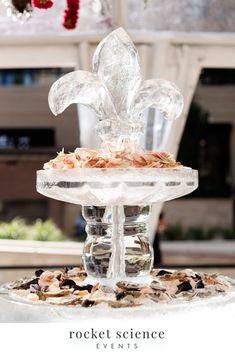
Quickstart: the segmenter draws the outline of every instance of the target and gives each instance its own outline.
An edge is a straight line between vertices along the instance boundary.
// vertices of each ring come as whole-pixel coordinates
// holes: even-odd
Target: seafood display
[[[50,271],[37,270],[32,278],[27,278],[8,284],[8,291],[10,295],[19,300],[37,303],[42,302],[49,305],[63,305],[89,307],[104,304],[114,308],[136,307],[144,305],[151,302],[155,305],[162,303],[168,303],[180,301],[190,301],[202,298],[216,296],[229,292],[234,285],[229,282],[229,280],[217,274],[209,274],[188,269],[178,271],[161,269],[152,270],[148,281],[142,283],[127,281],[118,281],[112,286],[102,284],[98,282],[91,284],[87,281],[87,275],[83,269],[79,268],[65,269]]]
[[[127,148],[113,151],[94,150],[86,148],[77,148],[73,153],[65,153],[62,151],[58,153],[57,157],[44,164],[44,169],[62,169],[62,170],[78,168],[176,168],[181,166],[181,163],[176,161],[170,153],[164,152],[142,151],[144,150],[135,151],[131,151]]]
[[[119,28],[103,39],[96,49],[93,58],[93,66],[92,73],[80,70],[65,75],[53,84],[49,93],[49,106],[54,115],[60,114],[71,104],[81,104],[89,108],[96,114],[97,120],[94,133],[100,137],[101,142],[99,150],[81,147],[67,153],[62,149],[55,158],[45,163],[37,173],[36,191],[47,197],[81,206],[82,215],[86,223],[86,238],[83,248],[83,267],[64,268],[55,270],[38,269],[31,278],[25,278],[0,286],[0,307],[4,307],[4,320],[8,320],[9,311],[12,315],[8,322],[52,322],[69,321],[80,322],[82,328],[85,319],[91,328],[91,317],[100,319],[103,315],[113,317],[118,314],[125,326],[125,318],[137,318],[140,313],[139,323],[143,325],[148,324],[147,306],[149,309],[148,314],[165,315],[165,309],[181,312],[182,306],[188,311],[198,303],[207,306],[206,298],[215,306],[216,299],[223,304],[222,297],[229,301],[231,292],[235,299],[235,281],[215,273],[196,272],[190,269],[179,270],[161,269],[153,269],[153,250],[150,238],[150,227],[153,234],[157,227],[157,220],[162,202],[169,201],[193,192],[198,186],[198,172],[178,162],[171,153],[164,151],[164,146],[169,146],[167,139],[171,136],[170,123],[179,117],[183,109],[183,98],[179,90],[174,84],[162,79],[142,80],[138,54],[132,41],[123,29]],[[146,128],[143,116],[144,109],[156,108],[158,112],[153,119],[161,118],[163,122],[161,135],[167,134],[162,151],[149,151],[141,146],[141,136]],[[186,348],[200,347],[200,336],[194,338]],[[185,337],[183,330],[178,337],[180,350]],[[153,216],[152,211],[156,202],[160,205]],[[80,253],[76,262],[80,264]],[[147,320],[141,322],[141,317]]]
[[[143,117],[144,110],[152,107],[157,109],[166,124],[178,118],[183,110],[183,98],[179,90],[174,84],[163,79],[142,80],[138,53],[132,41],[124,29],[118,28],[101,41],[94,53],[92,72],[78,70],[64,75],[51,86],[48,99],[50,109],[54,115],[60,114],[70,105],[74,103],[85,105],[95,113],[98,120],[93,132],[101,139],[100,148],[96,150],[84,147],[76,148],[74,152],[66,153],[62,150],[57,157],[44,164],[43,170],[37,171],[37,191],[46,196],[62,201],[82,205],[82,214],[87,223],[86,229],[87,237],[83,252],[83,261],[87,274],[92,279],[107,280],[112,286],[115,282],[139,278],[141,281],[150,274],[153,262],[153,252],[148,233],[148,226],[151,215],[152,204],[169,200],[188,194],[198,187],[198,172],[182,165],[170,153],[163,151],[148,151],[140,144],[141,136],[146,128]]]

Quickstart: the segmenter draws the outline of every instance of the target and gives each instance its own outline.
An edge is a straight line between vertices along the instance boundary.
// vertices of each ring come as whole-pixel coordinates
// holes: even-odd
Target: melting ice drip
[[[124,141],[134,151],[139,148],[138,140],[144,129],[142,115],[143,111],[151,106],[158,109],[163,117],[172,121],[178,117],[182,111],[183,105],[183,98],[176,86],[166,80],[158,79],[142,80],[141,75],[138,54],[131,39],[123,29],[119,28],[108,35],[97,47],[93,57],[93,72],[79,70],[65,75],[52,85],[49,95],[49,107],[55,115],[62,113],[70,104],[75,103],[83,104],[94,111],[98,119],[96,130],[102,141],[102,147],[104,151],[110,151],[110,147],[118,150]],[[103,187],[104,193],[109,189],[111,201],[101,207],[98,195],[97,203],[92,206],[86,206],[83,198],[83,214],[87,222],[87,228],[88,237],[84,249],[84,263],[89,276],[122,279],[126,277],[136,277],[145,275],[150,272],[153,260],[152,251],[147,234],[147,226],[151,205],[129,206],[128,199],[124,207],[119,197],[113,198],[112,192],[116,187],[130,191],[133,198],[133,192],[157,192],[156,185],[159,189],[159,180],[146,186],[143,179],[139,184],[134,184],[132,178],[128,183],[114,182],[111,177],[108,183],[100,178],[99,183],[88,183],[77,190],[87,187],[94,192]],[[38,191],[52,197],[68,201],[63,190],[64,196],[55,196],[58,189],[54,193],[53,184],[50,191],[38,187]],[[44,171],[42,175],[47,177],[51,171]],[[137,177],[140,171],[137,170],[133,172]],[[79,173],[75,169],[72,173]],[[116,171],[112,174],[114,178]]]

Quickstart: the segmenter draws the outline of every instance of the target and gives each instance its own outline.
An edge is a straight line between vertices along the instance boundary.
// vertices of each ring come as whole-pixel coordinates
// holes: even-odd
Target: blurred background
[[[173,152],[181,163],[199,170],[199,188],[193,193],[180,199],[167,202],[161,207],[154,209],[151,236],[155,249],[155,265],[170,267],[191,267],[221,272],[235,277],[235,89],[235,4],[233,0],[147,0],[81,0],[77,27],[69,32],[61,24],[65,1],[57,0],[51,10],[34,9],[31,19],[23,24],[6,15],[8,11],[3,1],[0,5],[0,230],[0,283],[31,271],[33,267],[73,265],[81,262],[82,243],[86,236],[80,207],[46,198],[36,192],[36,170],[42,169],[44,163],[55,156],[63,147],[68,152],[81,145],[96,147],[92,137],[92,123],[87,123],[90,113],[72,104],[60,118],[55,118],[50,112],[47,101],[48,92],[52,83],[66,73],[78,68],[90,70],[92,55],[97,44],[107,33],[120,25],[127,29],[137,46],[140,56],[144,76],[171,78],[182,90],[186,103],[181,122],[167,127],[156,112],[151,109],[145,117],[146,131],[142,144],[149,149],[164,148]],[[170,136],[177,137],[172,145]]]

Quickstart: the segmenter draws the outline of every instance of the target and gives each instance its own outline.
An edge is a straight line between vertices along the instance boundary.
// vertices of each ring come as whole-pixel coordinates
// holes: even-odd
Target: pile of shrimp
[[[73,153],[65,153],[63,150],[58,153],[57,157],[44,164],[44,169],[62,169],[87,168],[173,168],[180,167],[181,163],[175,161],[175,160],[171,154],[166,152],[143,151],[136,151],[134,152],[128,149],[124,150],[110,151],[106,153],[102,150],[96,150],[85,148],[77,148]]]

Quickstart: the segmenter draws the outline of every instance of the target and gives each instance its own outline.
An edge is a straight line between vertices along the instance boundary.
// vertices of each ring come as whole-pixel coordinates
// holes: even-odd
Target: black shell
[[[182,283],[177,286],[178,290],[177,290],[176,294],[180,294],[178,293],[183,292],[188,291],[192,289],[192,287],[189,281],[186,281]]]
[[[39,269],[35,271],[35,275],[36,277],[40,277],[41,275],[44,271],[45,270]]]

